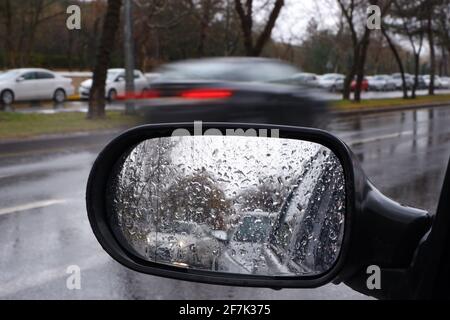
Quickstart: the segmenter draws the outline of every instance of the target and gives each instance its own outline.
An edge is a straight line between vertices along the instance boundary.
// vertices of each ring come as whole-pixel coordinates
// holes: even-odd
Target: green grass
[[[430,103],[449,102],[450,105],[450,95],[436,95],[432,96],[419,96],[415,99],[405,99],[399,98],[383,99],[363,100],[359,103],[351,101],[342,100],[338,101],[332,103],[332,105],[337,111],[344,110],[354,110],[370,108],[385,108],[403,106],[418,105]]]
[[[4,139],[27,138],[41,135],[52,134],[61,134],[77,132],[85,132],[110,129],[131,127],[139,123],[137,117],[124,115],[120,112],[116,111],[107,111],[105,119],[92,120],[88,120],[85,113],[75,112],[70,112],[51,114],[25,114],[9,112],[0,112],[0,140]]]

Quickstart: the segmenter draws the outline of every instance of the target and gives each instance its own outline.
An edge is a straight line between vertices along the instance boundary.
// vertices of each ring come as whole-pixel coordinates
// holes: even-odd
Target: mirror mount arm
[[[354,232],[349,250],[349,266],[339,278],[356,291],[378,298],[410,298],[416,282],[412,280],[411,274],[414,268],[416,255],[427,233],[431,227],[432,218],[426,211],[404,206],[386,197],[367,180],[360,213],[354,217]],[[368,289],[368,278],[374,273],[368,271],[368,267],[373,265],[379,267],[381,276],[381,289]]]

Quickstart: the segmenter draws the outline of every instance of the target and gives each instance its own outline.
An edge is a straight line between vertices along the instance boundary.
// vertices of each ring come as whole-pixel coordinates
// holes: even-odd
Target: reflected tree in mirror
[[[230,273],[279,276],[310,276],[323,274],[332,268],[338,257],[344,232],[345,206],[345,185],[343,169],[338,159],[328,148],[311,142],[278,138],[229,136],[179,136],[151,139],[140,143],[122,157],[111,174],[108,196],[110,224],[116,236],[126,242],[130,249],[141,258],[153,262],[188,268]]]

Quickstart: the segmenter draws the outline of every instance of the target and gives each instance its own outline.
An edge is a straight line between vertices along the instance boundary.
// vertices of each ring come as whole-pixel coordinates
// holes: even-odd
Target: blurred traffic
[[[125,110],[125,102],[132,101],[138,114],[148,123],[195,121],[230,121],[322,127],[329,121],[329,107],[327,101],[339,100],[344,87],[345,75],[334,73],[320,75],[303,72],[296,67],[280,60],[264,58],[227,57],[184,60],[162,65],[150,73],[134,70],[134,92],[126,92],[125,69],[121,68],[108,69],[105,86],[105,97],[108,103],[106,108],[110,110]],[[88,112],[87,104],[92,84],[91,72],[68,72],[34,68],[8,70],[0,73],[0,100],[3,108],[23,112],[56,112],[71,111]],[[391,75],[383,74],[364,77],[360,89],[365,99],[376,99],[402,97],[402,77],[399,72]],[[434,86],[438,93],[448,93],[450,89],[450,77],[435,76]],[[430,84],[430,75],[419,75],[417,81],[417,95],[425,95]],[[405,74],[405,83],[408,90],[414,87],[414,75]],[[358,82],[353,78],[350,87],[351,92],[355,91]]]

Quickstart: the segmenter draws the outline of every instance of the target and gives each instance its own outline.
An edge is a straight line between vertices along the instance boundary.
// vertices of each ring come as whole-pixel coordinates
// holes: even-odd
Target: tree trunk
[[[432,25],[432,20],[431,13],[428,19],[428,23],[427,28],[428,36],[430,51],[430,78],[429,91],[429,95],[434,95],[434,85],[435,81],[434,81],[436,64],[435,59],[435,58],[434,37]]]
[[[384,36],[387,41],[390,48],[394,55],[396,61],[398,65],[402,78],[402,82],[403,98],[406,99],[408,98],[408,91],[406,85],[406,80],[404,74],[404,69],[402,61],[400,56],[396,48],[387,32],[383,26],[381,30]]]
[[[13,35],[12,20],[13,15],[12,11],[11,2],[7,0],[5,6],[5,51],[6,55],[5,59],[5,63],[7,67],[14,68],[16,65],[13,43],[12,39]]]
[[[261,54],[264,47],[267,42],[270,38],[273,29],[275,25],[277,19],[281,10],[284,5],[284,0],[276,0],[274,7],[270,14],[269,19],[263,31],[258,38],[256,42],[255,48],[253,50],[253,54],[254,56],[258,56]]]
[[[414,82],[411,95],[411,98],[414,99],[416,98],[416,92],[418,84],[418,78],[420,70],[420,53],[416,53],[414,56],[415,70]]]
[[[347,74],[345,80],[344,78],[343,91],[343,99],[346,100],[350,100],[351,90],[351,84],[353,80],[356,73],[357,67],[357,63],[358,62],[354,61],[350,70]],[[358,55],[354,56],[355,58],[353,59],[358,59],[359,52]]]
[[[89,103],[88,118],[92,119],[104,117],[105,113],[105,87],[107,71],[110,61],[110,56],[115,44],[115,39],[120,21],[120,10],[122,2],[121,0],[108,0],[108,5],[103,27],[100,43],[97,54],[93,77],[93,81],[90,93]]]
[[[245,13],[242,5],[241,0],[235,0],[235,9],[238,14],[241,24],[244,45],[247,56],[251,56],[253,50],[252,27],[252,0],[247,0],[247,11]]]
[[[365,33],[362,40],[361,50],[360,48],[359,53],[359,54],[356,73],[357,73],[356,85],[355,90],[354,99],[357,103],[361,101],[361,94],[362,84],[364,77],[365,61],[366,61],[368,46],[369,46],[370,32],[371,34],[370,29],[366,29]]]
[[[275,25],[277,19],[281,10],[284,5],[284,0],[276,0],[273,8],[270,13],[269,18],[262,32],[257,39],[255,45],[253,42],[253,0],[246,0],[246,12],[242,5],[241,0],[235,0],[235,8],[240,20],[241,24],[242,31],[244,39],[244,45],[247,56],[258,56],[261,54],[264,47],[270,38],[273,29]]]

